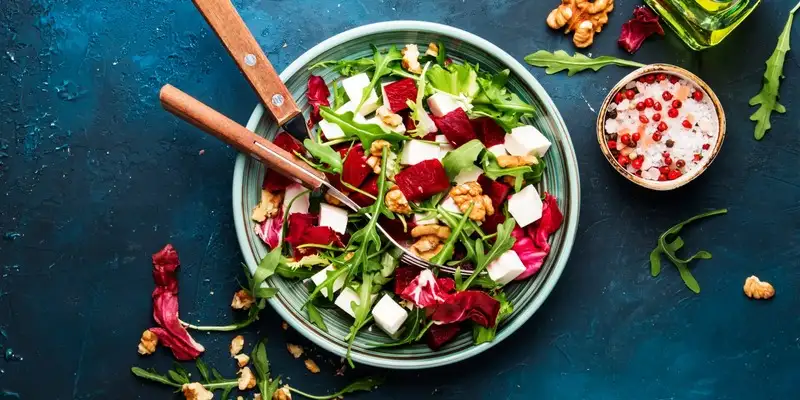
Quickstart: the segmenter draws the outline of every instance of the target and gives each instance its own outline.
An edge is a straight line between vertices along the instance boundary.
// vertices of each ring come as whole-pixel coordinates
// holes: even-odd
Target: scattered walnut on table
[[[231,357],[233,357],[240,353],[242,351],[244,344],[244,339],[242,335],[236,335],[232,340],[229,347]]]
[[[246,310],[250,309],[255,302],[255,300],[251,294],[246,290],[242,289],[234,293],[234,295],[231,303],[231,307],[236,310]]]
[[[237,361],[237,365],[240,369],[241,368],[245,366],[249,363],[250,358],[247,354],[241,353],[242,354],[238,354],[233,358]]]
[[[142,333],[138,347],[138,353],[142,355],[148,355],[154,353],[155,350],[158,343],[158,338],[155,333],[154,333],[148,329]]]
[[[390,211],[401,214],[408,215],[412,213],[409,203],[402,192],[397,185],[393,185],[386,194],[385,199],[386,206]]]
[[[304,363],[308,371],[309,371],[314,374],[318,373],[320,372],[320,368],[318,366],[314,361],[310,359],[306,359]]]
[[[416,44],[407,44],[401,51],[403,57],[401,63],[402,67],[411,72],[417,74],[422,74],[422,68],[418,58],[420,55],[418,47]]]
[[[560,29],[566,26],[565,33],[575,32],[573,39],[574,44],[579,48],[585,48],[589,46],[593,43],[594,34],[602,31],[603,27],[608,21],[608,15],[614,8],[614,0],[562,0],[561,4],[549,14],[546,21],[548,26],[554,29]]]
[[[292,356],[296,359],[301,357],[303,355],[304,351],[303,347],[302,346],[289,343],[287,343],[287,349]]]
[[[472,181],[457,186],[451,189],[450,196],[461,211],[466,212],[472,205],[472,210],[470,211],[469,218],[474,221],[483,221],[487,215],[494,215],[494,208],[490,198],[482,193],[482,188],[476,181]]]
[[[251,217],[254,221],[263,222],[265,219],[274,217],[279,211],[281,202],[283,198],[283,192],[274,194],[262,188],[261,200],[252,211]]]
[[[758,299],[768,299],[772,298],[775,294],[775,290],[773,286],[768,282],[762,281],[757,277],[753,275],[747,278],[744,284],[743,288],[744,292],[749,298]]]
[[[251,389],[256,386],[256,378],[255,376],[249,367],[245,366],[238,371],[239,378],[238,381],[238,386],[239,390],[244,390]]]
[[[290,391],[288,385],[284,385],[284,386],[276,390],[273,395],[272,400],[292,400],[292,396]]]
[[[197,382],[185,384],[181,388],[186,400],[213,400],[213,393],[207,390],[201,383]]]

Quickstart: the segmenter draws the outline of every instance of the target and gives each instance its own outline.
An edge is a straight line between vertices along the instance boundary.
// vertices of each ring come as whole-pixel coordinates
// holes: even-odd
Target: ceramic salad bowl
[[[310,73],[308,67],[323,60],[360,58],[371,55],[370,44],[381,48],[409,43],[425,44],[434,41],[442,41],[450,58],[457,62],[461,60],[479,64],[481,69],[493,72],[510,69],[509,88],[523,100],[536,107],[537,113],[526,121],[539,129],[553,143],[545,158],[547,168],[538,189],[554,194],[564,215],[563,225],[551,238],[552,250],[538,274],[529,279],[507,285],[505,291],[514,308],[513,314],[499,325],[494,341],[475,346],[470,332],[466,332],[437,351],[430,350],[424,343],[397,347],[375,348],[375,343],[385,343],[391,340],[378,329],[364,329],[355,340],[351,354],[352,361],[379,367],[398,369],[421,369],[451,364],[481,353],[509,336],[533,315],[553,289],[567,262],[577,230],[580,197],[577,161],[565,123],[552,101],[538,82],[522,65],[501,49],[483,39],[458,29],[434,23],[411,21],[396,21],[362,26],[339,34],[313,47],[290,65],[279,75],[306,114],[311,110],[306,99],[307,84]],[[283,319],[317,345],[339,356],[347,354],[347,344],[344,339],[353,320],[349,316],[334,309],[321,309],[327,332],[311,324],[302,308],[308,297],[308,290],[301,282],[284,279],[276,275],[266,282],[280,292],[269,302]],[[237,236],[247,265],[252,272],[269,250],[254,232],[255,223],[250,218],[251,209],[258,203],[265,172],[265,166],[241,154],[236,161],[233,183],[233,206]],[[278,128],[264,113],[263,105],[257,105],[247,124],[247,128],[270,139],[276,135]],[[330,82],[341,78],[330,69],[317,69],[312,72]]]

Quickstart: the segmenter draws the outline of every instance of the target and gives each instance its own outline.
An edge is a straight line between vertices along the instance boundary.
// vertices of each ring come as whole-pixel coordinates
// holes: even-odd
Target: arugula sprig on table
[[[573,56],[562,50],[558,50],[553,53],[544,50],[540,50],[525,57],[525,61],[532,66],[546,68],[546,74],[554,74],[562,71],[567,70],[569,77],[576,73],[590,69],[596,71],[608,65],[613,65],[637,68],[645,66],[643,64],[610,56],[603,56],[591,58],[581,53],[576,52]]]
[[[782,113],[786,113],[786,108],[778,102],[780,85],[780,79],[783,78],[783,69],[786,55],[790,48],[791,29],[795,12],[800,8],[799,2],[790,12],[784,28],[778,38],[777,46],[772,54],[766,61],[766,70],[763,76],[763,85],[760,92],[748,101],[751,106],[759,105],[759,109],[750,116],[750,120],[755,121],[756,125],[754,134],[755,140],[761,140],[765,135],[767,130],[771,129],[770,119],[772,112]]]
[[[186,369],[178,363],[174,363],[173,368],[162,374],[151,368],[146,370],[139,367],[132,367],[131,372],[138,377],[173,387],[179,390],[184,384],[188,384],[192,382],[190,375]],[[223,390],[221,398],[227,398],[231,391],[238,386],[238,378],[227,379],[222,376],[216,369],[208,367],[201,359],[196,359],[196,367],[202,379],[200,383],[208,390],[213,392],[219,390]]]
[[[700,293],[700,286],[689,270],[688,263],[696,259],[712,259],[712,254],[704,250],[700,250],[687,259],[681,259],[675,253],[682,248],[684,243],[681,237],[677,235],[686,225],[697,220],[717,215],[726,214],[728,209],[719,209],[694,216],[670,228],[659,236],[657,247],[650,253],[651,275],[655,277],[659,275],[661,271],[661,256],[664,255],[678,270],[682,279],[688,288],[696,293]]]

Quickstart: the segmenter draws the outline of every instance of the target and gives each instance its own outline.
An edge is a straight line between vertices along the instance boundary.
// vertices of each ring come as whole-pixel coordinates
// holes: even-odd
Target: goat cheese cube
[[[525,266],[520,259],[517,253],[513,250],[508,250],[495,260],[490,263],[487,267],[488,274],[491,279],[501,285],[504,285],[512,281],[520,275],[526,270]]]
[[[423,161],[431,159],[438,159],[440,152],[440,147],[438,144],[417,140],[411,140],[406,142],[400,158],[400,163],[403,165],[414,165]]]
[[[514,128],[510,133],[505,135],[505,148],[511,155],[520,156],[524,156],[530,154],[535,154],[542,158],[552,144],[538,129],[530,125],[526,125]]]
[[[377,303],[371,312],[378,327],[390,336],[396,338],[408,316],[408,312],[396,302],[387,294],[385,294]]]
[[[454,150],[454,148],[447,139],[444,135],[435,135],[435,143],[439,143],[440,147],[439,160],[441,161],[450,151]]]
[[[460,105],[454,97],[444,92],[438,92],[428,97],[427,102],[432,114],[437,117],[442,117],[460,107]]]
[[[369,86],[370,80],[366,73],[361,73],[345,79],[341,83],[347,95],[354,104],[353,109],[361,101],[364,89]],[[358,113],[363,116],[375,111],[380,106],[380,100],[374,90],[372,90],[364,103]]]
[[[322,203],[320,204],[319,225],[329,227],[334,231],[341,234],[345,233],[348,220],[348,213],[345,209]]]
[[[367,119],[365,123],[370,124],[375,124],[388,131],[402,134],[406,132],[405,124],[402,123],[395,127],[392,127],[384,123],[380,117],[375,116],[369,119]]]
[[[540,195],[533,185],[528,185],[519,192],[511,196],[508,202],[508,211],[520,227],[524,227],[540,219],[542,215],[543,205]]]
[[[353,121],[360,123],[366,123],[366,119],[362,114],[354,112],[358,102],[350,101],[343,105],[334,112],[337,114],[343,114],[347,112],[353,112],[354,114]],[[362,109],[364,108],[362,105]]]
[[[452,198],[448,195],[441,204],[442,208],[447,211],[460,214],[462,213],[461,211]]]
[[[283,204],[284,215],[288,218],[289,215],[296,213],[308,213],[310,205],[309,195],[309,191],[298,183],[294,183],[286,187]],[[291,201],[291,207],[287,212],[287,207]],[[301,196],[300,193],[304,193]]]
[[[337,124],[324,120],[319,121],[319,126],[325,136],[326,140],[331,140],[340,138],[344,138],[346,136],[342,129]]]
[[[355,313],[351,304],[354,303],[356,307],[360,305],[360,300],[359,296],[357,292],[351,288],[347,287],[341,292],[334,302],[334,304],[344,311],[352,317],[355,318]],[[376,296],[374,293],[369,300],[373,301]]]
[[[455,176],[454,181],[456,185],[460,185],[469,182],[477,181],[479,176],[483,174],[483,170],[478,167],[473,165],[472,167],[466,169],[461,171]]]
[[[327,273],[335,270],[333,265],[329,265],[329,266],[318,272],[309,278],[314,283],[315,287],[320,285],[328,278]],[[346,278],[346,274],[343,274],[336,279],[333,284],[334,293],[340,290],[344,285]],[[321,294],[326,297],[330,298],[333,296],[328,294],[328,289],[323,287],[320,291]]]
[[[428,215],[424,213],[415,213],[414,216],[414,221],[415,225],[424,225],[437,224],[439,220],[435,217],[435,213],[434,215]]]
[[[435,142],[440,144],[441,145],[446,145],[450,146],[450,142],[449,141],[446,137],[445,135],[436,135],[434,140]]]
[[[390,105],[389,99],[384,88],[388,85],[395,82],[396,81],[388,81],[386,82],[382,82],[381,85],[382,103],[388,107],[389,103]]]
[[[438,132],[438,129],[431,117],[423,109],[419,115],[419,119],[418,123],[416,127],[419,134],[426,134]]]
[[[503,144],[499,144],[489,147],[487,150],[491,153],[495,155],[495,156],[508,155],[508,154],[504,145]]]

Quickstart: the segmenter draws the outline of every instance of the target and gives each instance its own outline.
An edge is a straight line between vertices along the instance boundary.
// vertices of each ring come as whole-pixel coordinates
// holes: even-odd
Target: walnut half
[[[387,193],[385,197],[385,201],[387,208],[391,211],[396,213],[408,215],[412,213],[409,203],[402,192],[398,186],[394,185]]]
[[[469,218],[474,221],[484,221],[486,216],[490,216],[494,214],[494,208],[490,198],[482,193],[482,188],[477,182],[473,181],[462,184],[451,189],[450,195],[461,212],[466,212],[472,205],[472,210],[470,211]]]
[[[213,400],[213,393],[207,390],[201,383],[197,382],[185,384],[181,388],[186,400]]]
[[[139,354],[144,355],[148,355],[154,353],[155,350],[158,343],[158,338],[155,333],[154,333],[148,329],[143,332],[141,336],[139,345],[138,346],[138,350]]]
[[[579,48],[585,48],[589,46],[593,43],[594,34],[602,31],[603,27],[608,21],[608,15],[614,8],[614,0],[562,0],[561,4],[555,9],[551,11],[546,20],[547,25],[553,29],[560,29],[566,27],[565,33],[575,32],[573,39],[575,46]]]
[[[772,298],[775,294],[775,290],[773,286],[768,282],[762,281],[757,277],[753,275],[747,278],[744,284],[743,288],[744,292],[749,298],[758,299],[768,299]]]

